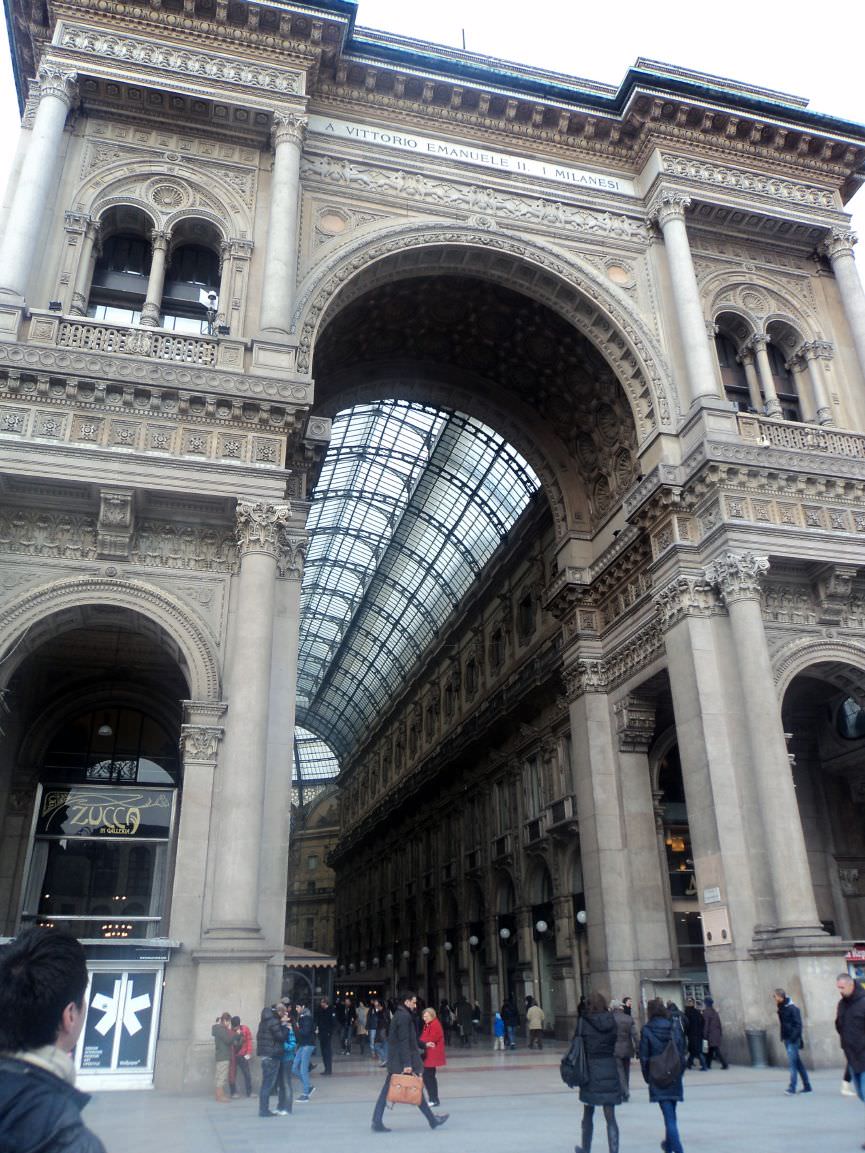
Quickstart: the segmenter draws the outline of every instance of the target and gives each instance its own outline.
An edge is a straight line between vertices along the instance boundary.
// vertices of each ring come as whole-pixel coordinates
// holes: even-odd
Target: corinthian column
[[[218,799],[218,819],[214,855],[210,928],[236,934],[259,933],[259,865],[263,828],[268,736],[277,560],[283,527],[289,522],[291,511],[287,504],[275,505],[238,500],[236,516],[240,563],[233,608],[234,627],[226,674],[228,705]]]
[[[768,337],[758,333],[749,339],[748,346],[754,351],[760,383],[765,403],[766,415],[772,417],[781,416],[782,408],[777,394],[767,350]]]
[[[853,250],[858,237],[851,230],[838,228],[832,230],[824,246],[834,272],[846,317],[857,353],[861,371],[865,378],[865,290],[857,272]]]
[[[101,227],[98,221],[89,219],[85,225],[75,278],[75,284],[70,312],[84,316],[87,312],[87,307],[92,280],[96,253],[96,247]]]
[[[285,337],[290,331],[295,300],[298,247],[300,194],[300,157],[307,124],[306,118],[291,112],[275,114],[272,134],[274,154],[269,217],[264,267],[260,325],[262,333]]]
[[[22,165],[0,249],[0,299],[5,298],[15,303],[23,303],[35,255],[39,252],[47,203],[57,186],[62,138],[67,114],[77,95],[74,73],[43,65],[38,74],[39,104],[34,121],[29,149]]]
[[[710,350],[697,280],[685,224],[685,210],[691,203],[688,197],[680,193],[662,190],[655,199],[650,208],[650,217],[655,220],[662,231],[669,267],[675,306],[685,358],[687,378],[687,394],[681,398],[686,408],[698,397],[719,397],[712,354]]]
[[[166,231],[155,230],[151,232],[152,255],[145,302],[142,309],[140,325],[154,327],[159,326],[162,312],[162,301],[170,236]]]
[[[821,363],[824,358],[829,359],[832,353],[832,347],[828,342],[814,341],[803,345],[799,350],[805,361],[813,393],[815,409],[815,418],[818,424],[825,425],[832,423],[832,413]]]
[[[775,929],[787,935],[821,935],[802,825],[785,740],[761,609],[760,582],[769,567],[768,559],[748,552],[741,554],[729,553],[705,568],[706,581],[717,588],[727,608],[734,643],[735,665],[753,771],[753,785],[763,826],[763,841],[775,908]]]

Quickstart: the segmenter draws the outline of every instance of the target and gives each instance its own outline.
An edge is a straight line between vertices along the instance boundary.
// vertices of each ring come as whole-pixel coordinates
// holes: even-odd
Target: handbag
[[[392,1074],[387,1094],[387,1101],[391,1104],[397,1104],[401,1103],[417,1106],[421,1104],[423,1088],[422,1077],[412,1074]]]
[[[582,1020],[581,1018],[567,1052],[560,1062],[560,1074],[563,1081],[569,1088],[581,1088],[589,1082],[589,1073],[588,1064],[582,1032]]]

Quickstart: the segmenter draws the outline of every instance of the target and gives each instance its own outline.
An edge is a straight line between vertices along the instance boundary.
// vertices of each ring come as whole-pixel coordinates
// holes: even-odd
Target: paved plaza
[[[200,1098],[151,1092],[109,1092],[96,1094],[85,1115],[112,1153],[280,1153],[291,1147],[310,1153],[361,1153],[412,1149],[412,1153],[571,1153],[579,1133],[580,1108],[576,1093],[565,1089],[558,1076],[560,1048],[499,1054],[476,1048],[467,1057],[459,1049],[450,1051],[448,1065],[439,1077],[442,1111],[451,1114],[447,1126],[432,1132],[416,1110],[402,1106],[385,1114],[390,1135],[370,1132],[372,1106],[384,1076],[375,1063],[357,1058],[335,1058],[333,1077],[314,1076],[316,1091],[309,1103],[295,1103],[293,1116],[259,1120],[255,1098],[224,1105]],[[680,1127],[686,1153],[853,1153],[865,1140],[865,1107],[857,1099],[840,1096],[841,1070],[816,1072],[812,1095],[785,1096],[786,1072],[780,1069],[756,1070],[733,1066],[729,1069],[687,1073],[684,1104],[680,1108]],[[650,1105],[635,1062],[632,1101],[618,1109],[622,1153],[657,1152],[662,1133],[660,1110]],[[602,1116],[596,1113],[595,1153],[607,1153]]]

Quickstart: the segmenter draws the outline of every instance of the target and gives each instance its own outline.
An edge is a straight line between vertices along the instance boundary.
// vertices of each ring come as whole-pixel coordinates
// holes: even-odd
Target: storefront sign
[[[169,836],[174,790],[168,789],[105,788],[86,786],[46,787],[42,793],[35,832],[37,836],[72,837],[115,837],[129,839],[155,838],[165,839]]]
[[[81,1048],[80,1067],[82,1071],[142,1071],[149,1068],[157,979],[161,972],[98,971],[93,973],[89,990],[86,1020]]]
[[[481,167],[513,175],[524,175],[591,190],[632,196],[636,195],[633,181],[614,175],[573,168],[561,163],[511,155],[488,149],[478,145],[459,143],[421,136],[409,131],[369,126],[316,115],[309,116],[309,130],[325,136],[395,149],[430,158],[437,158]]]

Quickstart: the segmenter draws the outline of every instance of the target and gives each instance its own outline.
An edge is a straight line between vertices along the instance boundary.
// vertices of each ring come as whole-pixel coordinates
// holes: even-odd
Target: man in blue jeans
[[[786,1093],[793,1096],[796,1092],[798,1076],[802,1078],[802,1092],[812,1092],[808,1075],[800,1055],[803,1034],[802,1017],[799,1009],[788,996],[783,988],[776,988],[773,995],[776,1004],[780,1027],[780,1038],[785,1047],[789,1066],[790,1080]]]
[[[292,1067],[292,1073],[300,1078],[303,1092],[297,1099],[301,1102],[309,1101],[311,1096],[315,1089],[311,1086],[309,1072],[311,1059],[315,1049],[315,1026],[313,1014],[309,1006],[297,1005],[298,1018],[296,1026],[297,1044],[297,1050]]]

